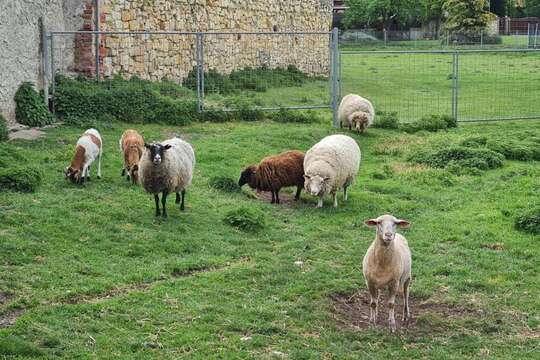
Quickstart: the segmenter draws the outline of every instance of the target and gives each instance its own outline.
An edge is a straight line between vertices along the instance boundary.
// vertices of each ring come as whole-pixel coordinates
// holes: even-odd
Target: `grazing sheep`
[[[361,153],[356,141],[346,135],[332,135],[324,138],[307,151],[304,159],[305,183],[305,189],[313,195],[319,197],[317,208],[323,207],[323,195],[328,194],[333,194],[333,206],[338,207],[336,191],[342,187],[344,191],[344,200],[347,201],[347,189],[352,183],[358,171],[361,157]]]
[[[167,218],[166,205],[166,199],[169,193],[176,192],[176,203],[180,203],[180,192],[181,194],[181,203],[180,210],[184,211],[184,204],[186,189],[191,184],[195,163],[195,155],[193,149],[190,144],[178,138],[174,138],[161,142],[163,143],[144,144],[145,150],[139,163],[139,173],[140,181],[146,191],[154,195],[156,209],[155,216],[161,216],[159,205],[159,193],[162,192],[162,203],[163,217]]]
[[[242,172],[238,184],[240,187],[247,184],[253,189],[261,191],[270,191],[272,195],[271,203],[280,203],[279,192],[282,187],[295,186],[298,188],[295,196],[295,200],[299,199],[301,190],[304,185],[304,171],[303,169],[304,153],[299,151],[288,151],[283,153],[263,158],[258,165],[250,165]]]
[[[127,180],[131,180],[133,184],[137,183],[138,179],[138,164],[143,152],[144,148],[144,141],[141,135],[135,130],[129,130],[124,131],[119,142],[120,150],[122,151],[124,159],[124,165],[122,169],[121,176],[126,175],[126,169],[128,173]]]
[[[369,126],[372,124],[375,116],[375,111],[370,101],[358,95],[350,94],[344,97],[341,102],[338,111],[338,118],[340,123],[340,127],[347,126],[350,131],[352,127],[361,134]]]
[[[375,326],[377,318],[377,311],[379,291],[381,289],[388,288],[389,292],[388,302],[389,314],[389,323],[391,331],[394,332],[396,328],[394,313],[395,299],[398,291],[402,291],[404,300],[403,317],[404,322],[410,318],[410,314],[408,298],[409,294],[409,287],[411,279],[411,253],[407,241],[404,236],[396,232],[396,227],[408,228],[410,225],[409,221],[398,219],[391,215],[382,215],[375,219],[370,219],[363,222],[368,226],[376,226],[376,238],[368,249],[363,260],[363,272],[370,294],[370,322]]]
[[[101,167],[102,145],[101,137],[98,131],[92,128],[85,131],[82,136],[78,139],[75,150],[75,153],[72,159],[70,166],[65,169],[65,177],[69,179],[74,183],[82,184],[85,180],[90,180],[90,165],[98,158],[98,171],[97,176],[99,180],[101,177]]]

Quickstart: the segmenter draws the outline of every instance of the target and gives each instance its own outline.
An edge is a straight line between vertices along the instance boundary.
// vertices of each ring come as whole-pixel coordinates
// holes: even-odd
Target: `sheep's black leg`
[[[278,204],[280,203],[279,196],[279,192],[280,190],[279,189],[275,191],[276,199],[276,203]]]
[[[121,177],[125,176],[126,170],[125,168],[122,168],[121,176],[123,176]]]
[[[297,191],[295,197],[295,201],[298,201],[300,199],[300,195],[302,188],[301,186],[297,186]]]
[[[184,211],[184,203],[186,191],[184,190],[183,189],[181,193],[182,195],[180,210],[183,211]]]
[[[176,194],[176,198],[175,202],[176,204],[180,203],[180,195],[177,191]]]
[[[159,206],[159,196],[160,195],[156,194],[154,196],[155,201],[156,209],[155,215],[156,217],[161,215],[160,209]]]
[[[272,198],[271,201],[272,204],[275,203],[275,196],[274,191],[271,191]]]
[[[168,195],[168,193],[167,191],[163,191],[162,196],[162,200],[161,198],[162,204],[162,213],[163,218],[167,218],[166,205],[166,199]]]

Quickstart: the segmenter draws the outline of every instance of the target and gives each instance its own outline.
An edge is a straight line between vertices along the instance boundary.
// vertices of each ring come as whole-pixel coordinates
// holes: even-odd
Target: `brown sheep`
[[[304,153],[299,151],[288,151],[283,153],[266,157],[262,159],[258,165],[250,165],[242,172],[238,184],[240,187],[247,183],[253,189],[261,191],[270,191],[272,195],[271,203],[280,203],[279,192],[282,187],[295,186],[298,188],[295,196],[295,200],[299,199],[301,191],[304,185],[304,172],[303,167]]]
[[[144,141],[141,135],[135,130],[128,129],[123,133],[119,143],[120,147],[124,157],[124,167],[123,165],[121,176],[124,176],[127,170],[128,174],[127,176],[127,180],[131,180],[133,184],[137,183],[138,179],[138,164],[143,152],[144,148]]]

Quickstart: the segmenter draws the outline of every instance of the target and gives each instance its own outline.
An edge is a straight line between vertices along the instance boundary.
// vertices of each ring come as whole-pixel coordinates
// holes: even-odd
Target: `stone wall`
[[[103,0],[102,9],[104,16],[102,31],[133,31],[148,30],[152,31],[223,32],[242,32],[329,31],[332,19],[332,2],[328,0],[287,1],[281,0],[155,0]],[[301,70],[310,74],[327,75],[329,70],[328,35],[246,35],[227,34],[205,36],[203,43],[205,68],[227,73],[233,70],[248,67],[284,67],[294,64]],[[127,77],[136,75],[144,79],[159,80],[164,77],[181,81],[195,65],[196,36],[158,35],[106,35],[104,40],[103,76],[122,74]]]
[[[49,30],[78,29],[83,20],[79,17],[84,0],[36,0],[30,1],[0,0],[0,7],[0,62],[0,112],[5,116],[9,124],[15,121],[14,115],[15,107],[13,100],[15,92],[23,81],[29,81],[40,87],[42,80],[41,47],[41,24]]]

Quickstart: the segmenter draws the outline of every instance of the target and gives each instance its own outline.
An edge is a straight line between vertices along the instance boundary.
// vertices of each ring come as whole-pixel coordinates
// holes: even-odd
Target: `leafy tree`
[[[477,32],[484,29],[493,17],[493,15],[487,11],[487,4],[486,0],[446,0],[443,6],[443,11],[447,12],[446,20],[444,26],[445,30],[452,32],[473,31]]]
[[[527,0],[525,3],[525,8],[523,9],[526,16],[533,17],[540,17],[540,0]]]
[[[391,24],[395,22],[401,25],[406,25],[420,18],[421,7],[418,6],[418,2],[413,0],[347,0],[346,3],[349,8],[345,13],[344,18],[344,22],[345,26],[350,27],[358,23],[365,23],[372,24],[374,23],[383,24],[385,29],[390,29]]]

